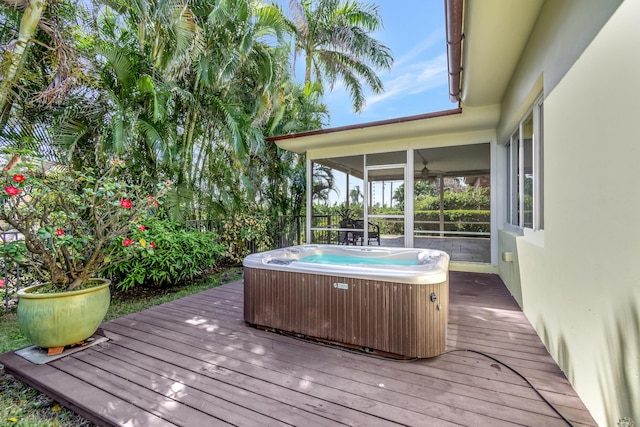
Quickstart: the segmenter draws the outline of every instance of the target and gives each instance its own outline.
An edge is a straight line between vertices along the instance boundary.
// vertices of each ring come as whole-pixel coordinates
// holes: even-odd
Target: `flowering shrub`
[[[222,259],[225,252],[224,247],[217,243],[218,239],[215,232],[202,232],[165,219],[149,218],[137,228],[148,241],[162,242],[161,246],[151,254],[136,253],[133,257],[117,264],[111,263],[104,270],[105,275],[113,280],[118,289],[125,290],[140,284],[158,286],[173,285],[182,280],[189,278],[207,269],[215,266]],[[119,251],[127,251],[122,246]]]
[[[239,212],[234,214],[232,218],[222,221],[219,234],[220,236],[220,242],[226,249],[229,257],[234,261],[240,263],[251,251],[258,252],[269,250],[272,242],[268,234],[268,228],[269,220],[266,215],[260,214],[243,213]]]
[[[125,171],[124,162],[117,160],[113,161],[106,172],[99,177],[94,169],[87,168],[82,171],[62,171],[54,169],[45,170],[47,166],[42,162],[37,163],[26,161],[14,166],[13,161],[3,171],[4,186],[0,194],[0,219],[4,228],[13,228],[23,235],[23,239],[3,245],[2,252],[14,260],[33,269],[42,280],[71,290],[77,288],[106,265],[122,262],[140,252],[152,254],[156,246],[154,242],[146,240],[141,226],[146,218],[155,213],[167,186],[162,183],[153,196],[139,186],[125,182],[121,177]]]

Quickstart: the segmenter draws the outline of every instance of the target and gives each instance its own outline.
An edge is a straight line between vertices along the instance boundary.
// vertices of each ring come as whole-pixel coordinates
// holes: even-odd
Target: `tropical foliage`
[[[116,157],[125,159],[133,176],[145,174],[156,180],[171,180],[174,184],[168,197],[169,215],[176,220],[231,217],[249,208],[267,213],[270,217],[299,214],[303,208],[305,176],[304,159],[264,141],[267,136],[321,128],[328,124],[328,112],[322,101],[323,87],[343,80],[353,95],[355,109],[363,107],[365,86],[378,93],[383,88],[375,70],[385,70],[393,63],[389,49],[370,36],[382,23],[376,6],[349,1],[323,0],[291,2],[287,16],[280,6],[252,0],[169,0],[155,3],[150,0],[97,0],[91,4],[66,0],[0,0],[0,48],[3,52],[0,67],[0,146],[35,150],[56,162],[78,171],[82,166],[100,167]],[[290,48],[305,55],[308,76],[303,84],[295,82]]]
[[[191,279],[197,274],[203,271],[216,266],[225,258],[224,248],[217,242],[217,235],[212,232],[201,232],[169,220],[163,219],[150,219],[145,222],[145,236],[148,241],[161,242],[153,253],[146,255],[136,251],[131,257],[120,263],[109,263],[103,273],[113,281],[118,289],[125,290],[138,285],[155,286],[172,286],[184,279]],[[120,246],[119,251],[123,252],[127,249]]]
[[[226,249],[232,260],[240,262],[249,254],[251,248],[256,252],[263,251],[269,249],[271,242],[269,239],[269,218],[261,214],[247,212],[238,214],[231,218],[224,220],[220,223],[220,242]]]
[[[265,137],[322,128],[328,124],[328,111],[322,100],[325,86],[342,80],[351,92],[356,111],[363,107],[365,86],[378,93],[383,87],[375,71],[387,69],[392,63],[390,51],[370,35],[383,24],[375,6],[351,1],[306,0],[289,6],[288,17],[279,5],[250,0],[96,0],[91,3],[66,0],[0,0],[0,147],[17,152],[38,152],[63,174],[58,176],[69,187],[90,168],[99,177],[116,158],[126,161],[127,169],[117,175],[118,185],[144,188],[146,182],[172,182],[164,199],[163,221],[214,220],[226,226],[201,245],[212,256],[200,259],[195,248],[193,258],[200,267],[218,262],[218,242],[233,260],[241,260],[250,244],[254,251],[269,248],[281,226],[276,218],[300,215],[304,209],[306,180],[305,157],[279,149]],[[184,266],[179,275],[162,262],[147,238],[157,231],[162,238],[169,237],[169,222],[159,223],[158,230],[132,228],[132,238],[117,234],[119,244],[130,238],[132,248],[145,250],[146,258],[130,253],[122,267],[108,265],[111,276],[124,280],[123,287],[143,282],[163,283],[193,274],[192,265],[170,248],[160,248],[165,259]],[[44,220],[35,235],[56,254],[71,259],[50,262],[49,275],[62,284],[76,286],[96,265],[81,273],[74,267],[56,271],[60,265],[82,266],[82,239],[92,239],[92,234],[50,225]],[[291,51],[305,54],[308,75],[303,82],[295,82]],[[113,259],[127,247],[101,240],[99,263]],[[166,242],[173,248],[198,240],[182,229]],[[327,174],[325,182],[314,183],[314,194],[327,199],[332,177]],[[79,205],[64,207],[88,212],[88,201],[78,199]],[[126,281],[122,268],[139,272]],[[3,248],[20,258],[19,246]],[[53,200],[55,194],[44,195],[38,200]],[[69,218],[75,212],[59,208]],[[48,188],[35,186],[36,195]],[[59,201],[63,190],[56,188]]]

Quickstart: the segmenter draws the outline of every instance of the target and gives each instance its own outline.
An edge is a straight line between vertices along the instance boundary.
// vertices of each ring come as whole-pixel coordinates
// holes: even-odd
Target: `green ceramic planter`
[[[32,286],[19,291],[18,316],[18,323],[27,337],[34,345],[45,348],[56,347],[61,347],[74,344],[92,336],[100,325],[106,314],[110,301],[109,279],[90,279],[101,284],[90,288],[66,292],[47,294],[38,294],[37,289],[44,285]]]

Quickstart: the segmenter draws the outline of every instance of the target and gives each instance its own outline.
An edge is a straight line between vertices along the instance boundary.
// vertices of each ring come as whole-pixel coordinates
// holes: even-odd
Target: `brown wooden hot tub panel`
[[[300,334],[310,337],[412,358],[434,357],[444,352],[448,317],[448,278],[445,282],[428,285],[421,285],[369,280],[274,270],[244,268],[244,317],[246,322],[259,326]],[[348,284],[348,289],[334,288],[335,283]],[[438,299],[431,303],[430,296],[433,292]]]

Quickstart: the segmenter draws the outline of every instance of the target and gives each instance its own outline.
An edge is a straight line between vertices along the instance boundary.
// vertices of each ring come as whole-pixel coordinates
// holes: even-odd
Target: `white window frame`
[[[544,180],[543,157],[544,153],[543,134],[543,97],[539,96],[519,122],[517,127],[511,134],[506,144],[507,150],[507,213],[506,222],[510,225],[520,229],[532,229],[536,231],[544,229]],[[525,167],[525,159],[524,140],[522,136],[524,132],[523,125],[532,116],[533,126],[532,151],[533,192],[533,216],[532,227],[524,227],[524,206],[525,194],[524,189]]]

